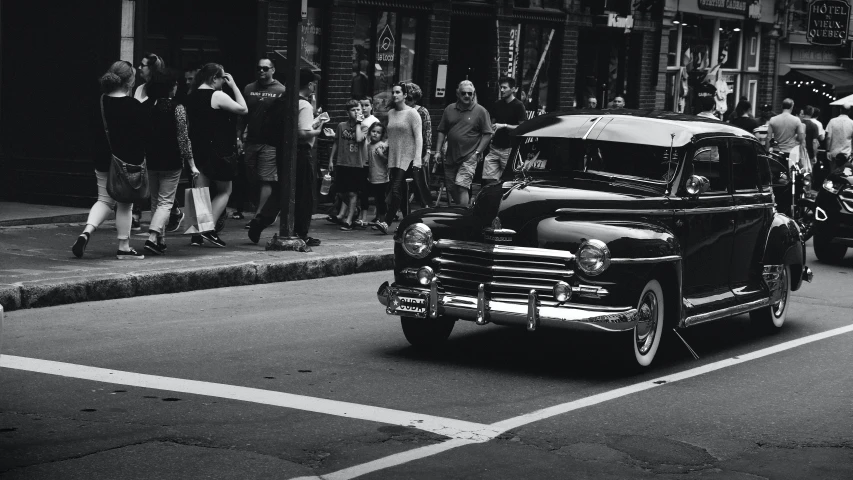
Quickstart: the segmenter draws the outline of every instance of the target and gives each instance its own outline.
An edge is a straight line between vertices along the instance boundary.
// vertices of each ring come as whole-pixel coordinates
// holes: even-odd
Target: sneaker
[[[313,237],[308,236],[306,237],[302,237],[302,239],[306,244],[308,246],[315,247],[313,246],[318,246],[321,244],[321,240]]]
[[[227,213],[228,212],[224,211],[223,212],[219,217],[216,222],[215,227],[215,233],[219,233],[220,232],[224,229],[225,225],[225,221],[227,217]]]
[[[166,232],[174,232],[178,230],[185,216],[184,212],[178,208],[170,214],[170,218],[168,223],[166,226]]]
[[[369,224],[368,223],[364,221],[359,219],[360,220],[355,220],[353,224],[354,228],[361,229],[363,230],[367,228]]]
[[[343,226],[345,223],[344,221],[336,216],[332,215],[327,215],[325,218],[326,221],[332,224],[339,225]]]
[[[201,247],[203,244],[203,238],[199,235],[193,235],[191,238],[190,246],[194,246]]]
[[[146,257],[132,248],[128,251],[117,250],[116,257],[120,260],[135,260],[139,259],[140,260]]]
[[[131,230],[134,231],[141,231],[141,223],[139,219],[135,217],[132,217],[132,225]]]
[[[204,240],[218,247],[225,247],[226,243],[217,236],[216,232],[204,232],[199,235],[204,239]]]
[[[162,245],[150,241],[146,241],[144,246],[145,250],[153,254],[158,255],[163,255],[165,252],[165,245]]]
[[[383,234],[387,234],[388,233],[389,225],[383,221],[376,222],[375,229],[379,231]]]
[[[263,229],[260,225],[256,218],[247,224],[247,228],[249,229],[248,233],[248,237],[252,243],[256,244],[259,242],[261,233]]]
[[[252,221],[250,221],[245,224],[244,229],[250,229],[252,224]]]
[[[72,251],[74,255],[78,258],[82,258],[85,252],[89,239],[89,233],[82,233],[77,239],[72,247]]]
[[[244,219],[245,218],[243,213],[239,211],[234,211],[230,216],[231,219],[240,220]]]
[[[350,223],[342,222],[344,223],[340,226],[340,230],[345,231],[353,231],[355,227],[354,228],[354,223]]]

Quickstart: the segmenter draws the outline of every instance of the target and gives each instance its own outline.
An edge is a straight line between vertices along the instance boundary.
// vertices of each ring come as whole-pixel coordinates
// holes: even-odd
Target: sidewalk
[[[19,221],[20,226],[0,226],[0,303],[6,311],[97,300],[103,300],[216,288],[316,278],[390,269],[393,265],[393,241],[391,235],[382,235],[370,229],[346,232],[322,219],[326,215],[315,214],[310,234],[323,242],[309,253],[265,251],[264,246],[278,230],[278,223],[264,230],[258,245],[250,243],[244,228],[247,220],[227,220],[225,230],[219,235],[227,244],[226,248],[189,246],[189,236],[167,234],[168,251],[165,256],[146,255],[144,260],[120,261],[114,256],[117,246],[113,221],[106,222],[92,236],[84,257],[80,260],[73,256],[70,247],[82,230],[86,217],[38,225],[38,217],[25,218],[20,215],[15,219],[4,213],[0,221]],[[49,212],[48,219],[61,215],[81,215],[71,209],[28,205],[31,212]],[[148,235],[144,215],[142,232],[132,232],[130,244],[140,252]],[[1,211],[11,211],[5,207],[25,204],[0,203]]]

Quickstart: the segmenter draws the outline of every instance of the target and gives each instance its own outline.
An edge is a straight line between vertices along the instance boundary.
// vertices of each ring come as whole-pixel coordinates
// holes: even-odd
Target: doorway
[[[446,92],[446,104],[456,102],[456,86],[463,80],[470,80],[474,84],[477,94],[478,103],[488,108],[494,100],[492,92],[493,86],[490,80],[490,70],[493,64],[494,49],[486,46],[491,45],[497,41],[493,23],[486,19],[467,17],[453,17],[451,21],[448,70]]]
[[[599,108],[605,108],[617,96],[625,96],[625,73],[626,42],[623,34],[596,30],[587,30],[580,33],[578,45],[583,47],[578,49],[578,71],[575,88],[577,105],[582,106],[586,105],[586,97],[593,96],[597,97]]]

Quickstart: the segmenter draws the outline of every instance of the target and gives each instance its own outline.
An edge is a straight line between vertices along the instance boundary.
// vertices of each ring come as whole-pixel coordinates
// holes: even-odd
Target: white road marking
[[[474,441],[487,441],[498,434],[486,425],[477,423],[410,412],[260,389],[184,379],[142,374],[3,354],[0,358],[0,367],[107,383],[236,400],[288,408],[305,411],[415,428],[453,438]]]
[[[495,437],[509,430],[572,411],[606,402],[618,398],[694,377],[801,346],[810,343],[846,333],[853,332],[853,325],[842,327],[790,341],[750,353],[727,359],[671,375],[643,382],[539,410],[523,415],[494,423],[490,425],[496,432]],[[416,449],[382,458],[363,464],[314,477],[299,477],[291,480],[349,480],[370,473],[434,455],[458,447],[481,442],[460,440],[456,439]],[[442,445],[446,447],[442,449],[436,448]]]
[[[367,474],[431,456],[462,446],[489,441],[509,430],[559,415],[679,381],[688,379],[853,331],[853,324],[811,335],[746,354],[722,360],[674,374],[650,380],[535,411],[488,425],[383,408],[245,387],[149,375],[8,355],[0,355],[0,367],[95,381],[231,399],[283,407],[389,424],[411,427],[451,437],[451,440],[403,452],[352,467],[314,477],[301,477],[293,480],[348,480]]]

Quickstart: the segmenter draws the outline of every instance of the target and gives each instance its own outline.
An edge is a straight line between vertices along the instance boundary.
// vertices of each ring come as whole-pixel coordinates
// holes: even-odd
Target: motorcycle
[[[772,149],[769,153],[771,160],[771,170],[779,171],[778,176],[784,180],[785,175],[788,180],[787,184],[774,188],[774,196],[776,200],[777,211],[789,216],[798,223],[803,241],[809,240],[814,235],[814,228],[816,205],[816,193],[812,191],[812,176],[810,172],[806,172],[795,164],[788,166],[788,156],[781,152]]]

